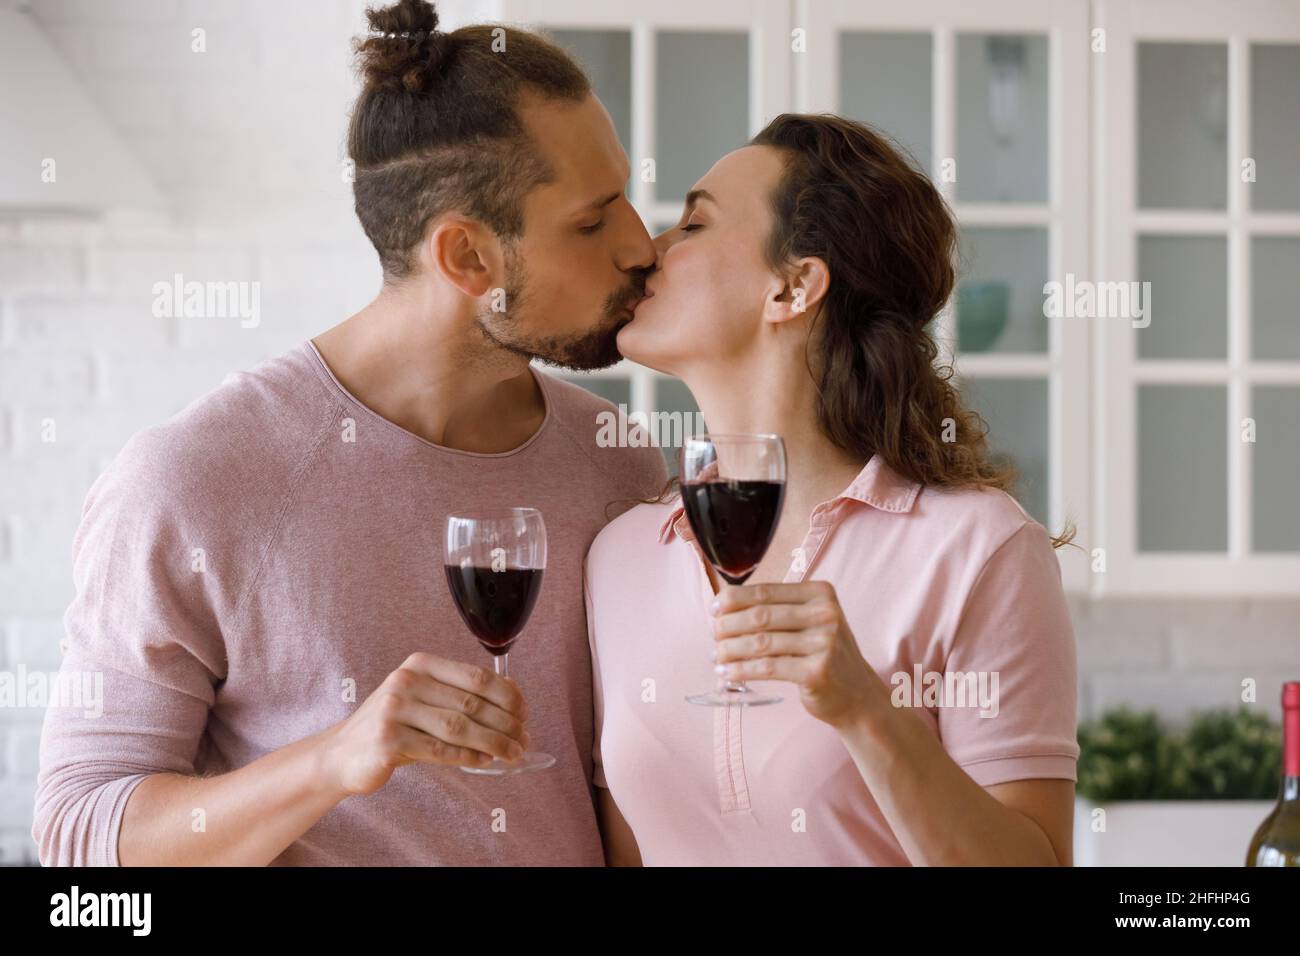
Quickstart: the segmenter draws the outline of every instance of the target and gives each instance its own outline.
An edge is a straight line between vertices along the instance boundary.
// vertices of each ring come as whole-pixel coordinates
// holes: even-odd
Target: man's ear
[[[468,297],[479,298],[501,283],[497,279],[504,274],[504,262],[499,242],[494,234],[475,221],[461,217],[451,216],[440,220],[431,231],[425,243],[425,250],[431,261],[430,266]]]
[[[783,279],[774,282],[772,292],[765,303],[764,320],[773,322],[788,321],[803,313],[814,312],[824,299],[829,287],[829,272],[824,261],[816,257],[805,257],[792,262]]]

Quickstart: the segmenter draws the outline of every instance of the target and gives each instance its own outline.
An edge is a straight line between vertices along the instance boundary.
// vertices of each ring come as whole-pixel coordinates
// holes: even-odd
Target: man
[[[507,29],[502,50],[489,26],[439,33],[431,5],[406,0],[369,14],[372,33],[359,47],[365,80],[349,134],[358,214],[384,265],[384,287],[372,304],[321,335],[226,382],[170,421],[136,435],[90,490],[73,550],[77,597],[67,612],[64,670],[104,672],[103,716],[52,707],[46,717],[33,831],[43,864],[601,864],[603,859],[591,796],[591,687],[581,579],[582,557],[598,529],[630,499],[656,494],[667,476],[656,448],[598,448],[596,415],[611,406],[579,388],[529,370],[533,357],[579,369],[616,362],[615,335],[641,297],[655,248],[623,192],[629,166],[605,111],[570,57],[538,36]],[[441,565],[444,516],[480,506],[539,507],[548,528],[549,557],[541,597],[511,657],[515,681],[495,675],[454,609]],[[491,777],[461,771],[531,746],[557,758],[547,771]]]

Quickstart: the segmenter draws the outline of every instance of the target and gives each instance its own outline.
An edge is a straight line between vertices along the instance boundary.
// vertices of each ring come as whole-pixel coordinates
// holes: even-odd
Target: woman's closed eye
[[[689,223],[681,227],[682,232],[691,232],[703,228],[703,224],[697,223]]]

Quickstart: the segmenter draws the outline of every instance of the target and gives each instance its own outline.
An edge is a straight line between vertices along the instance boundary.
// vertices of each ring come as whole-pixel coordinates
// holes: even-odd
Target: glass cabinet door
[[[1086,112],[1088,2],[1036,4],[1002,0],[979,4],[926,0],[895,6],[819,0],[799,6],[807,16],[810,54],[795,74],[799,110],[837,112],[868,124],[897,143],[931,179],[955,212],[960,226],[957,286],[949,305],[931,326],[945,362],[953,364],[965,401],[985,419],[992,453],[1013,465],[1020,477],[1014,495],[1033,517],[1058,532],[1068,518],[1087,532],[1087,448],[1064,437],[1087,432],[1087,403],[1077,399],[1087,388],[1087,336],[1084,327],[1046,314],[1045,286],[1071,272],[1085,278],[1087,249],[1086,167],[1073,126]],[[1088,574],[1077,553],[1061,556],[1068,587],[1086,588]]]
[[[1159,0],[1101,6],[1109,50],[1099,61],[1101,106],[1108,130],[1134,128],[1132,139],[1111,135],[1105,146],[1095,197],[1108,230],[1098,246],[1102,270],[1149,286],[1149,322],[1104,326],[1101,357],[1108,385],[1098,471],[1106,508],[1105,525],[1119,562],[1111,584],[1130,591],[1293,593],[1300,578],[1300,324],[1300,11],[1292,4],[1259,0],[1234,5],[1231,13]]]

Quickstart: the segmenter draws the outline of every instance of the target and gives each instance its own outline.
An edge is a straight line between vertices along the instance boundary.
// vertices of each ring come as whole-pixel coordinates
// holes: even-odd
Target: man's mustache
[[[634,303],[645,297],[646,285],[649,276],[653,270],[649,269],[635,271],[633,275],[629,286],[614,293],[607,300],[607,313],[614,314],[631,308]]]

